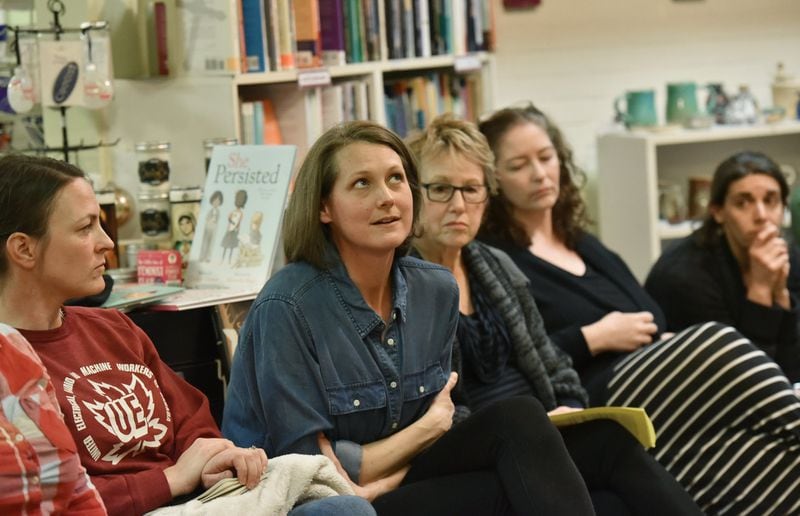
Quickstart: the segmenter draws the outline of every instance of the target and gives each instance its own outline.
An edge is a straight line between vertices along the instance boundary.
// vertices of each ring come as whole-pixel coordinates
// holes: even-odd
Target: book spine
[[[269,59],[270,69],[274,71],[278,71],[282,69],[280,61],[280,34],[278,10],[278,0],[263,0],[265,20],[265,37]]]
[[[403,57],[402,11],[401,4],[403,0],[386,0],[386,25],[387,43],[390,59],[399,59]]]
[[[264,128],[263,105],[263,101],[253,101],[253,123],[254,129],[253,140],[255,144],[262,144],[264,140]]]
[[[283,140],[282,135],[276,114],[271,100],[267,99],[262,99],[263,119],[264,130],[263,131],[263,143],[270,145],[279,145],[283,144]]]
[[[321,39],[319,6],[317,0],[294,0],[293,4],[294,8],[296,28],[296,40],[297,52],[295,61],[298,67],[315,67],[320,65],[321,61]]]
[[[366,50],[366,55],[368,60],[375,61],[380,59],[380,41],[377,0],[362,0],[363,24],[365,36]]]
[[[320,20],[325,20],[321,25],[321,36],[322,56],[323,64],[330,66],[342,65],[346,63],[345,50],[344,15],[342,0],[319,0],[319,12]]]
[[[415,34],[417,55],[421,57],[431,57],[431,37],[429,11],[429,4],[428,0],[415,0]]]
[[[252,102],[243,102],[240,107],[241,115],[242,137],[242,144],[255,144],[254,127],[254,106]]]
[[[360,18],[359,14],[360,10],[360,0],[345,0],[345,10],[346,22],[345,39],[347,47],[347,52],[348,62],[358,63],[363,61],[360,22]]]
[[[281,69],[291,69],[295,68],[294,36],[292,0],[278,0],[279,38],[279,60]]]
[[[244,32],[245,48],[246,72],[265,72],[265,51],[264,18],[262,11],[263,5],[263,0],[241,0],[242,10],[242,24]]]
[[[467,29],[466,25],[467,21],[467,2],[470,0],[449,0],[451,4],[451,9],[452,45],[452,51],[454,55],[464,55],[467,51]]]
[[[413,6],[413,0],[402,0],[402,16],[403,38],[403,57],[407,58],[411,58],[415,57],[414,17]]]
[[[154,2],[154,15],[157,71],[158,75],[165,76],[169,75],[168,57],[167,10],[165,2],[161,1]]]
[[[369,106],[368,87],[366,81],[356,81],[354,84],[355,120],[366,120],[370,119]]]
[[[452,24],[453,26],[452,8],[453,10],[452,0],[443,0],[442,7],[442,11],[439,20],[440,29],[444,52],[444,54],[455,54],[454,46]]]

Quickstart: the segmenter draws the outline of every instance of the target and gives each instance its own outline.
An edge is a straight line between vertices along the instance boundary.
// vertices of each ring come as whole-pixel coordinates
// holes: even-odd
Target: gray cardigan
[[[586,406],[589,401],[581,384],[577,373],[572,367],[570,358],[552,343],[547,335],[542,318],[528,287],[528,280],[504,252],[477,241],[473,241],[461,250],[465,265],[497,310],[508,331],[517,368],[528,381],[540,402],[548,411],[568,401],[578,401]],[[456,371],[461,372],[460,347],[457,342],[454,347],[453,366]]]

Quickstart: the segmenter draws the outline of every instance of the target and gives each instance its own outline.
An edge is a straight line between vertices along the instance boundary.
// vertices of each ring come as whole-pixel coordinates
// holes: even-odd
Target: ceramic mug
[[[683,82],[681,83],[669,83],[667,86],[667,102],[666,117],[667,123],[674,124],[685,124],[694,116],[699,114],[697,99],[697,87],[695,82]]]
[[[655,106],[655,94],[654,90],[639,90],[637,91],[628,91],[625,95],[616,98],[614,104],[616,119],[623,122],[626,127],[643,126],[653,126],[657,125],[657,118]],[[621,105],[624,101],[625,109],[623,110]]]

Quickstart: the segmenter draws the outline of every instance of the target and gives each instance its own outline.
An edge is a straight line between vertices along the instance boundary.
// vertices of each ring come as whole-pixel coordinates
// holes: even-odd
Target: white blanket
[[[267,469],[258,485],[252,490],[240,495],[220,497],[206,503],[193,500],[181,505],[166,507],[152,511],[148,515],[156,516],[243,515],[285,515],[297,504],[330,496],[354,494],[350,485],[337,471],[335,467],[328,458],[322,455],[313,455],[291,454],[269,459]]]

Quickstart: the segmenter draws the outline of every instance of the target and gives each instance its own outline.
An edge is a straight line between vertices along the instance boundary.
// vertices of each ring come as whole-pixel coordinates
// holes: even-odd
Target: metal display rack
[[[62,27],[60,20],[66,9],[62,0],[49,0],[47,6],[53,17],[51,27],[45,28],[12,26],[8,28],[14,33],[13,43],[17,66],[21,65],[21,55],[18,42],[19,35],[24,34],[36,35],[45,34],[52,34],[56,41],[60,40],[63,34],[74,33],[79,33],[87,38],[89,55],[90,59],[92,50],[90,32],[97,30],[106,30],[108,26],[106,21],[92,22],[84,22],[77,28]],[[22,150],[40,153],[62,152],[64,162],[69,162],[70,152],[76,152],[114,146],[121,140],[118,138],[112,142],[105,142],[101,140],[93,144],[85,144],[82,140],[77,144],[70,144],[68,136],[67,117],[68,106],[58,106],[61,122],[62,143],[59,147],[39,146],[32,146]]]

